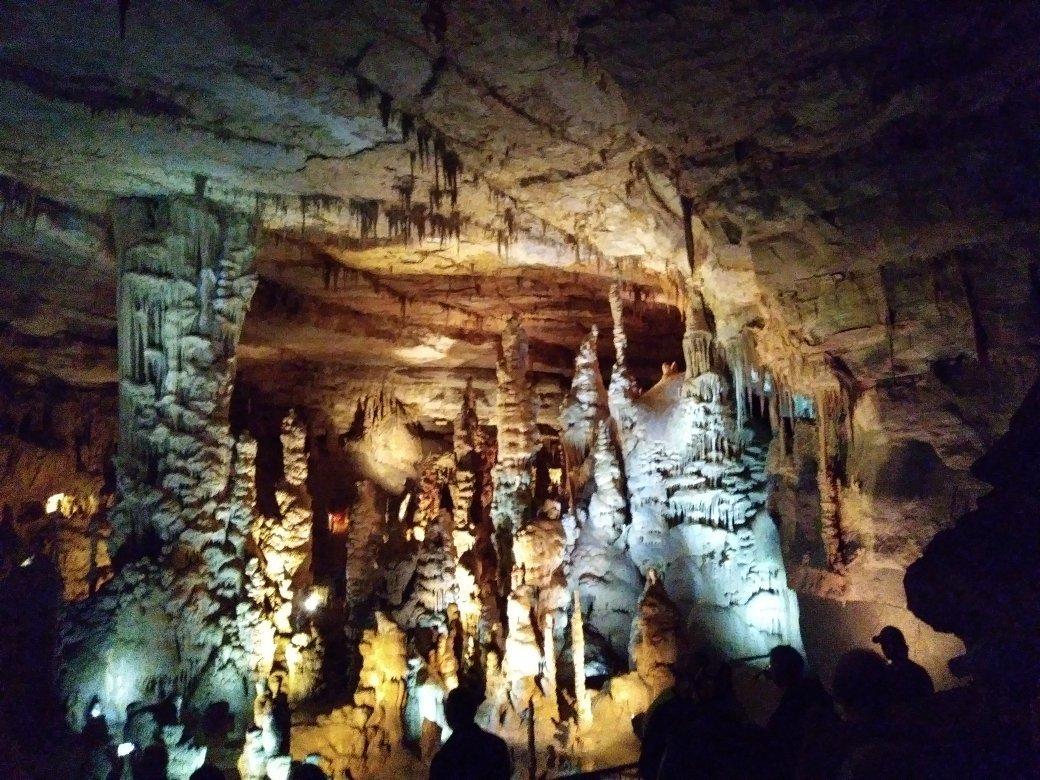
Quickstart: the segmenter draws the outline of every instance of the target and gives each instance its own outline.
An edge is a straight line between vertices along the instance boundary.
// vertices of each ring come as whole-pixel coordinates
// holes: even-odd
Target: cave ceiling
[[[7,215],[32,212],[33,230],[7,231],[2,256],[17,280],[2,291],[7,366],[84,385],[114,380],[114,278],[104,249],[106,209],[115,196],[198,192],[262,219],[261,285],[242,339],[245,368],[314,360],[407,371],[493,368],[497,334],[513,312],[526,318],[537,372],[563,375],[589,324],[607,325],[606,287],[620,274],[633,301],[635,370],[649,382],[679,351],[680,278],[693,273],[723,337],[754,331],[761,359],[796,386],[829,369],[863,392],[880,387],[882,410],[929,405],[958,419],[939,425],[892,412],[893,425],[950,452],[971,432],[1007,417],[1026,381],[995,409],[966,411],[982,370],[998,376],[1035,366],[1036,126],[1036,8],[1011,2],[998,18],[983,4],[939,10],[931,4],[845,2],[813,4],[610,2],[131,2],[9,2],[0,13],[0,158]],[[692,210],[692,253],[686,252],[680,193]],[[611,342],[601,333],[601,359],[610,362]]]

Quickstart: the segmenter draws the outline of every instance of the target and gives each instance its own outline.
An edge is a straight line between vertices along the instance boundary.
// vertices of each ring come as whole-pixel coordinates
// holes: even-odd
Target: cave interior
[[[729,659],[747,716],[762,723],[779,696],[761,674],[771,647],[792,645],[827,686],[846,651],[867,647],[883,625],[897,626],[940,692],[929,714],[951,744],[993,722],[1035,751],[1040,652],[1040,222],[1040,16],[1034,3],[954,4],[839,0],[831,3],[475,0],[87,2],[11,0],[0,8],[0,656],[0,768],[13,777],[108,777],[108,756],[77,737],[102,720],[122,744],[165,744],[169,778],[186,780],[205,760],[244,780],[285,777],[303,760],[338,778],[423,776],[446,734],[444,694],[462,684],[486,694],[477,722],[507,741],[517,777],[559,777],[633,763],[641,747],[633,727],[697,649]],[[291,734],[272,741],[273,706],[291,709]]]

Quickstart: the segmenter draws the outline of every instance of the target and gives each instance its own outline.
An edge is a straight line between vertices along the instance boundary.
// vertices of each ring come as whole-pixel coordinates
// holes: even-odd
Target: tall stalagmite
[[[306,487],[307,473],[306,434],[296,415],[291,412],[282,422],[281,439],[283,458],[283,476],[274,490],[279,514],[272,516],[257,516],[250,533],[256,555],[246,568],[250,578],[250,596],[263,616],[264,633],[272,632],[270,655],[256,671],[261,676],[277,670],[288,674],[288,695],[294,702],[307,697],[316,682],[311,672],[319,662],[316,643],[303,627],[294,623],[294,612],[299,612],[306,588],[310,583],[310,571],[306,564],[311,558],[312,515],[310,497]]]
[[[512,564],[512,535],[533,514],[534,458],[540,446],[532,392],[528,376],[529,364],[527,336],[516,316],[509,319],[502,334],[497,370],[498,387],[496,415],[498,445],[496,466],[494,472],[494,498],[491,511],[499,557],[500,588],[507,592]]]

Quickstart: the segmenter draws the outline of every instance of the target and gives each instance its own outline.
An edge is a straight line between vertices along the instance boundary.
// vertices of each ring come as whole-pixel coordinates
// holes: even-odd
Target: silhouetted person
[[[768,776],[762,732],[743,720],[733,692],[731,667],[724,662],[716,662],[701,652],[694,656],[693,663],[682,672],[673,693],[657,701],[647,715],[640,758],[640,775],[646,779],[675,780],[682,778],[721,778],[725,777],[762,778]]]
[[[903,633],[896,627],[890,625],[884,627],[873,639],[874,643],[879,645],[888,663],[885,686],[890,703],[903,704],[929,696],[934,692],[934,684],[929,674],[923,667],[909,659],[909,649]]]
[[[805,778],[841,778],[845,780],[878,780],[885,778],[899,779],[917,776],[915,754],[922,752],[924,735],[910,735],[889,720],[887,713],[888,696],[885,683],[887,671],[884,659],[876,653],[863,649],[848,651],[838,660],[834,677],[833,694],[842,719],[831,727],[814,730],[810,735],[811,742],[798,776]]]
[[[110,738],[109,728],[98,696],[94,695],[90,701],[86,710],[85,725],[82,734],[86,747],[90,749],[108,745]]]
[[[168,751],[162,742],[156,741],[144,748],[134,768],[134,780],[168,780],[167,770],[168,764]]]
[[[770,651],[767,675],[782,692],[781,699],[766,724],[766,730],[781,776],[793,776],[798,764],[807,733],[816,724],[834,717],[832,700],[818,680],[805,674],[805,662],[800,653],[790,645],[779,645]]]
[[[189,780],[226,780],[224,773],[217,767],[209,763],[205,763],[199,767],[190,775]]]
[[[483,730],[474,721],[478,709],[484,697],[470,687],[457,687],[449,693],[444,703],[446,720],[453,733],[432,759],[430,780],[508,780],[512,773],[508,747],[502,739]]]

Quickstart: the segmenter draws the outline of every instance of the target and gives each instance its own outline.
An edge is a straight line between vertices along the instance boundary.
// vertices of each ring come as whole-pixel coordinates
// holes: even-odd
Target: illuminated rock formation
[[[315,726],[294,730],[293,750],[300,755],[319,754],[325,769],[335,777],[349,771],[349,777],[412,777],[421,771],[417,760],[404,744],[403,714],[405,705],[405,680],[408,675],[405,634],[388,618],[378,611],[375,615],[375,628],[365,630],[359,649],[363,661],[353,703],[318,718]]]
[[[258,627],[260,646],[267,645],[266,657],[258,659],[256,673],[269,675],[277,664],[287,677],[287,693],[293,704],[307,697],[317,682],[314,671],[321,663],[319,645],[301,623],[304,597],[311,578],[307,564],[310,558],[312,515],[306,486],[307,466],[304,431],[294,414],[289,414],[282,423],[281,448],[283,455],[283,476],[275,490],[278,512],[276,516],[257,516],[251,525],[250,538],[256,556],[246,568],[250,578],[249,591],[260,618]]]
[[[571,564],[570,575],[572,586],[581,594],[585,615],[586,641],[590,628],[619,657],[623,657],[627,650],[630,628],[639,594],[642,589],[642,576],[625,550],[623,536],[627,522],[628,510],[620,461],[606,420],[600,420],[592,453],[595,489],[586,507],[578,510],[578,537]]]
[[[245,543],[251,508],[240,506],[231,488],[236,448],[228,430],[228,412],[237,341],[253,287],[253,230],[248,219],[203,202],[184,199],[118,200],[111,216],[119,270],[120,439],[117,459],[119,502],[112,512],[112,547],[122,546],[140,560],[123,568],[96,596],[70,607],[63,628],[64,685],[74,714],[84,711],[82,702],[98,694],[109,717],[118,722],[130,701],[146,698],[146,692],[160,680],[191,687],[197,707],[222,698],[241,708],[247,671],[246,638],[241,636],[235,610],[244,597]]]
[[[585,489],[591,478],[594,459],[590,457],[597,439],[600,422],[609,416],[607,391],[602,380],[597,353],[598,329],[594,326],[580,346],[576,357],[571,386],[561,408],[561,443],[563,448],[571,503],[584,494]]]
[[[674,683],[674,670],[681,657],[681,642],[682,628],[680,615],[665,591],[663,584],[654,570],[650,570],[647,575],[646,586],[640,600],[637,614],[632,626],[632,633],[629,646],[630,666],[647,688],[649,702],[653,701]]]
[[[498,392],[496,407],[497,443],[497,461],[494,472],[494,496],[491,512],[499,558],[500,587],[507,588],[512,564],[512,535],[531,516],[533,500],[533,459],[540,446],[529,380],[527,376],[529,365],[527,338],[518,318],[512,317],[502,334],[497,368]]]
[[[626,722],[663,683],[673,635],[741,657],[789,641],[826,682],[838,656],[895,624],[942,688],[961,640],[984,651],[983,635],[1032,636],[1031,571],[1040,571],[1021,485],[987,501],[972,465],[1003,436],[1040,368],[1040,198],[1035,148],[1036,4],[949,4],[839,2],[819,4],[417,2],[301,3],[4,3],[0,106],[0,546],[0,660],[19,695],[0,697],[0,721],[45,734],[24,712],[46,713],[47,635],[61,636],[62,688],[75,726],[95,693],[113,728],[160,687],[185,693],[188,724],[214,701],[228,701],[240,741],[254,681],[280,675],[294,704],[321,687],[332,710],[350,701],[361,664],[351,658],[377,610],[391,616],[413,668],[405,689],[423,691],[424,755],[435,749],[438,698],[454,679],[488,672],[491,721],[517,751],[518,773],[627,762],[636,746]],[[342,767],[368,774],[384,767],[347,749]],[[383,715],[350,710],[352,740]],[[60,777],[58,770],[18,763],[16,774]],[[282,773],[285,754],[246,773]],[[526,712],[533,716],[535,748],[527,749]],[[995,652],[992,678],[1011,665]],[[29,762],[61,750],[25,750]]]
[[[639,387],[629,371],[627,363],[627,349],[628,341],[624,323],[624,309],[621,286],[616,280],[609,289],[609,301],[613,326],[613,339],[615,350],[615,357],[609,387],[610,412],[617,423],[619,436],[622,442],[627,442],[628,435],[634,422],[630,413],[632,403],[639,394]]]

